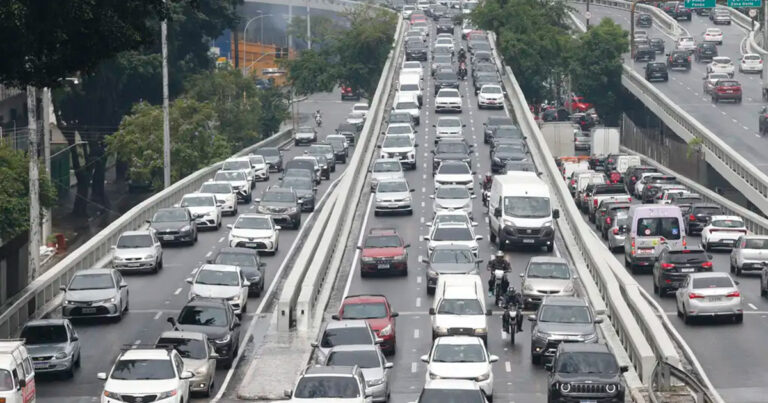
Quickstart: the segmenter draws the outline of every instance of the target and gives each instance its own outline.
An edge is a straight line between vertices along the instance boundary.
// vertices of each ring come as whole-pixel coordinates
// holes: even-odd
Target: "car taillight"
[[[598,204],[598,200],[596,199],[594,199],[593,202],[594,207],[597,207]]]
[[[606,220],[606,224],[610,225],[611,223],[611,219],[610,217],[606,217],[605,222]]]
[[[575,180],[571,180],[570,183],[570,185],[575,185]]]
[[[634,177],[633,175],[631,178],[632,181],[635,181],[636,179],[635,175]]]
[[[713,266],[712,262],[707,261],[709,262],[705,262],[700,265],[704,268],[709,268],[710,270]]]
[[[691,60],[691,58],[689,55],[687,59],[690,63]]]
[[[703,299],[704,297],[703,295],[695,293],[689,293],[689,299]]]
[[[691,214],[689,216],[689,221],[696,221],[696,219],[695,215]]]
[[[631,202],[632,201],[632,197],[628,197],[628,202]]]
[[[675,265],[670,263],[661,263],[661,265],[660,265],[662,269],[671,269],[675,267]]]
[[[727,294],[726,293],[726,297],[740,297],[740,292],[738,291],[734,291]]]
[[[619,231],[619,229],[617,228],[613,228],[612,232],[613,232],[614,235],[618,235]]]

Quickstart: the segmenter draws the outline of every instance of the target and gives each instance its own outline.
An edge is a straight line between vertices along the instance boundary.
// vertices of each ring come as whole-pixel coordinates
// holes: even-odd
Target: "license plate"
[[[380,269],[387,269],[389,268],[389,264],[379,264],[376,266]]]
[[[639,249],[638,252],[641,253],[652,253],[654,249]]]
[[[50,364],[49,362],[34,362],[34,368],[37,369],[43,368],[47,368]]]
[[[245,243],[245,246],[248,247],[256,247],[256,243],[251,242],[249,243]]]
[[[733,93],[733,91],[731,90],[727,90],[726,93]]]
[[[395,208],[399,206],[395,203],[390,203],[389,202],[388,207],[393,208]]]
[[[727,239],[722,241],[725,243],[732,243],[736,242],[734,240]]]
[[[522,243],[529,243],[531,244],[535,242],[535,240],[533,239],[523,239]]]
[[[139,267],[142,265],[138,263],[132,263],[127,265],[129,267]]]
[[[82,313],[87,314],[95,313],[96,312],[96,308],[92,308],[93,307],[89,308],[82,308]]]
[[[706,299],[710,302],[720,302],[724,299],[721,297],[709,297]]]
[[[688,273],[693,272],[696,270],[693,268],[681,268],[681,272],[684,273]]]
[[[597,401],[595,400],[580,400],[580,403],[597,403]]]
[[[162,238],[167,241],[171,241],[174,240],[174,236],[172,235],[166,235]]]

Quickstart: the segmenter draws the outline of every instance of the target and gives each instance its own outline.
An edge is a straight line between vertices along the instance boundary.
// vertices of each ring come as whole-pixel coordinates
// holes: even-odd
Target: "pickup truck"
[[[591,195],[587,201],[588,215],[590,221],[594,223],[596,215],[597,208],[603,200],[623,201],[629,203],[631,202],[631,196],[625,192],[626,190],[623,184],[605,184],[603,185],[595,185]]]

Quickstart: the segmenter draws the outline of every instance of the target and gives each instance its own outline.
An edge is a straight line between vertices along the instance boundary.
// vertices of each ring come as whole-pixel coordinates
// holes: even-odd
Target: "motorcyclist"
[[[458,61],[460,62],[464,62],[466,59],[466,52],[464,48],[462,46],[458,52]]]
[[[322,121],[322,118],[320,110],[317,110],[314,115],[314,119],[317,125],[320,126]]]
[[[522,305],[522,295],[512,286],[508,286],[504,295],[504,303],[505,311],[502,316],[503,326],[505,330],[510,328],[510,322],[511,317],[510,313],[513,309],[516,313],[516,322],[517,332],[522,331],[522,326],[523,320],[520,308]]]
[[[507,272],[511,271],[511,264],[505,258],[504,251],[497,251],[494,258],[490,260],[487,267],[489,271],[493,272],[498,271]]]
[[[464,80],[466,78],[467,74],[467,70],[466,65],[464,61],[460,59],[459,67],[458,71],[458,75],[460,79]]]
[[[501,279],[497,283],[498,288],[496,294],[496,305],[501,308],[505,308],[506,297],[506,293],[509,287],[510,283],[507,277],[507,271],[501,275]]]
[[[482,194],[482,199],[483,203],[487,206],[488,192],[490,192],[491,187],[492,183],[492,175],[490,172],[486,172],[483,179],[482,188],[483,189]]]

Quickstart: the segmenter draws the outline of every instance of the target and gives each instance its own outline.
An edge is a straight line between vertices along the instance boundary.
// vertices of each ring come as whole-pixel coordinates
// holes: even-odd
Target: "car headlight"
[[[123,261],[124,259],[123,257],[119,256],[114,256],[113,259],[115,261]]]
[[[207,212],[206,214],[205,212],[205,217],[212,217],[216,214],[213,212]]]
[[[560,386],[561,391],[564,393],[569,393],[571,389],[571,387],[570,383],[562,383]]]
[[[524,291],[533,291],[534,289],[532,285],[529,284],[531,283],[526,283],[523,288]]]
[[[533,338],[545,341],[548,340],[549,336],[549,334],[542,332],[537,329],[537,330],[533,332],[532,336]]]
[[[487,334],[487,328],[475,328],[474,330],[474,334],[478,335],[482,335]]]
[[[74,305],[75,303],[74,301],[66,300],[65,300],[63,304],[66,305]]]
[[[122,397],[118,394],[117,393],[106,390],[104,390],[103,395],[108,398],[114,399],[120,401],[122,401]]]
[[[229,301],[234,302],[236,303],[240,301],[241,297],[240,294],[236,294],[228,299]]]
[[[431,278],[436,278],[440,275],[439,274],[437,271],[430,269],[427,272],[427,276]]]
[[[606,392],[609,393],[615,393],[617,389],[617,386],[614,384],[607,384],[605,387]]]
[[[371,257],[362,257],[361,260],[366,263],[371,263],[375,261],[375,259]]]
[[[384,378],[378,378],[380,379],[376,379],[368,380],[366,381],[366,385],[370,387],[372,386],[376,386],[380,385],[384,383]]]
[[[443,334],[447,333],[447,328],[442,326],[435,326],[434,329],[435,333],[439,334]]]
[[[403,254],[398,256],[393,257],[393,261],[400,262],[406,261],[407,257],[407,255]]]
[[[268,212],[267,207],[259,205],[257,208],[257,211],[260,213],[266,213]]]
[[[442,377],[438,375],[431,371],[429,371],[429,375],[430,379],[442,379]]]
[[[549,220],[551,221],[546,221],[543,225],[543,226],[548,227],[552,227],[553,223],[553,221]]]
[[[145,260],[153,259],[155,256],[151,254],[147,255],[144,257],[144,261]]]
[[[230,334],[226,334],[224,337],[217,339],[213,340],[217,343],[222,344],[227,343],[229,342],[231,338]]]
[[[569,283],[563,288],[562,292],[567,293],[573,292],[574,290],[574,288],[573,283]]]
[[[592,343],[597,342],[598,338],[597,334],[595,333],[593,333],[584,337],[583,342],[588,343]]]
[[[172,390],[160,393],[157,395],[156,400],[160,400],[169,398],[177,395],[177,390],[173,389],[175,390]]]
[[[56,359],[65,359],[69,357],[69,355],[66,351],[63,351],[56,353],[54,357]]]
[[[488,380],[490,377],[490,371],[489,371],[475,378],[476,383],[477,382],[480,382]]]
[[[106,299],[99,301],[94,302],[97,303],[103,303],[105,304],[114,303],[116,302],[116,298],[115,297],[111,297],[113,298]]]
[[[515,226],[513,221],[508,219],[504,219],[503,221],[504,225],[513,227]]]
[[[197,376],[203,376],[207,374],[208,372],[208,367],[207,365],[203,365],[193,371],[193,373]]]
[[[297,212],[299,210],[295,207],[292,207],[288,209],[288,214],[293,214]]]
[[[180,232],[190,232],[192,228],[190,225],[186,225],[180,229]]]
[[[382,329],[379,333],[380,336],[388,336],[392,334],[392,326],[390,325],[388,325]]]

